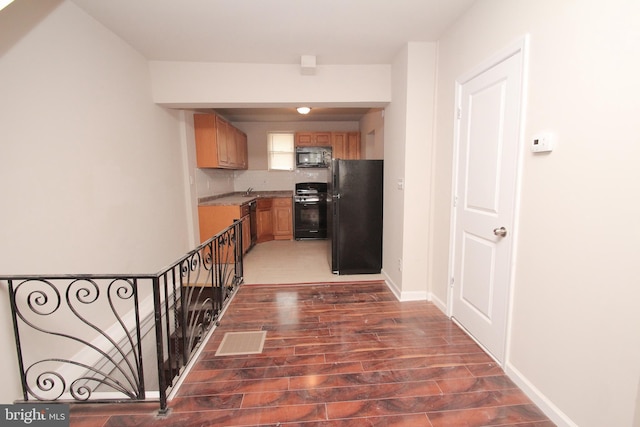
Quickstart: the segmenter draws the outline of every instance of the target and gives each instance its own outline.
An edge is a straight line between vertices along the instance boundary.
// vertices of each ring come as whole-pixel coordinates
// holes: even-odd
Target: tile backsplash
[[[203,169],[195,168],[195,174],[196,194],[198,198],[200,198],[234,192],[234,171],[230,170],[216,169]]]
[[[257,170],[235,171],[219,169],[196,169],[195,175],[196,183],[196,193],[198,198],[213,196],[230,193],[236,191],[244,191],[250,187],[257,191],[294,190],[295,183],[302,182],[328,182],[328,169],[297,169],[293,171],[275,171]]]
[[[275,171],[257,170],[235,171],[234,191],[243,191],[250,187],[257,191],[294,190],[295,183],[302,182],[328,182],[328,169],[319,168],[317,169],[297,169],[293,171]]]

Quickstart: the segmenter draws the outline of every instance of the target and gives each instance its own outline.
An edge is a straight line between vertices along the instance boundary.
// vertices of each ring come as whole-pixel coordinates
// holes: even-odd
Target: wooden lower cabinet
[[[257,215],[257,242],[260,243],[267,241],[273,240],[273,224],[271,207],[272,209],[272,199],[268,198],[259,198],[257,202],[256,217]]]
[[[273,201],[272,209],[273,231],[274,239],[279,240],[293,240],[292,202],[292,198],[275,198]]]
[[[221,206],[198,206],[200,241],[201,243],[209,239],[231,225],[233,221],[240,218],[242,222],[241,228],[243,241],[243,253],[247,252],[251,244],[251,238],[250,219],[249,215],[242,216],[242,206],[238,205],[225,205]]]
[[[293,234],[292,199],[289,197],[280,197],[276,198],[258,198],[257,213],[258,243],[273,240],[293,240]]]
[[[249,250],[251,246],[251,229],[250,216],[246,214],[242,219],[242,228],[243,250],[243,254]]]
[[[237,205],[226,205],[222,206],[198,206],[200,241],[203,242],[209,239],[232,224],[235,219],[241,218],[241,206]]]
[[[259,197],[257,201],[256,211],[257,233],[257,242],[260,243],[273,240],[293,240],[293,206],[291,197]],[[241,226],[244,254],[251,248],[251,234],[250,217],[245,210],[244,213],[241,205],[215,205],[211,206],[198,206],[200,241],[204,242],[231,225],[235,219],[241,218],[242,222]]]

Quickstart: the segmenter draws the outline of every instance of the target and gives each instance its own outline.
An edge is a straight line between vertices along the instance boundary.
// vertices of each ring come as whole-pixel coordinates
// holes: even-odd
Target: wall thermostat
[[[548,133],[539,133],[541,134],[534,135],[532,139],[531,150],[533,152],[551,152],[555,148],[556,142],[556,138],[554,134]]]

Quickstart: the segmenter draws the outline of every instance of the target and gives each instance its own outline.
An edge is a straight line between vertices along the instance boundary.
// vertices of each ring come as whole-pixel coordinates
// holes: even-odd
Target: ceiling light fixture
[[[305,115],[309,113],[311,109],[308,107],[298,107],[297,110],[298,113],[301,114]]]

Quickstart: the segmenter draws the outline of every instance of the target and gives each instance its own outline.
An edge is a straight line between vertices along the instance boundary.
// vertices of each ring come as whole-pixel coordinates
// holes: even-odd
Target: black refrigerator
[[[328,187],[327,214],[327,230],[332,273],[337,274],[375,274],[381,272],[382,264],[383,188],[383,160],[342,160],[334,159],[330,167],[330,180]]]

